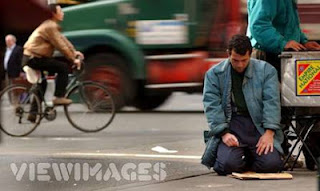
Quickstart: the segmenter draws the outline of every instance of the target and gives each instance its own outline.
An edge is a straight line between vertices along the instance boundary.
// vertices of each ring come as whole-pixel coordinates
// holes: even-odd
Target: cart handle
[[[278,55],[278,58],[283,59],[281,58],[287,59],[288,58],[292,58],[292,54],[288,53],[286,53]]]

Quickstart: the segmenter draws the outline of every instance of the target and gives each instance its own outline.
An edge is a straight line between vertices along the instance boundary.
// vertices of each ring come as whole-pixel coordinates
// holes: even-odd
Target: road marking
[[[98,157],[121,157],[142,158],[152,158],[173,159],[188,159],[197,160],[201,159],[201,156],[193,155],[171,155],[151,154],[141,154],[121,153],[101,153],[81,152],[49,152],[51,153],[41,152],[39,154],[39,151],[35,152],[27,152],[23,151],[19,152],[15,151],[16,152],[8,152],[4,151],[0,153],[0,156],[15,155],[21,156],[22,155],[28,155],[36,157],[41,157],[39,156],[46,157],[67,157],[80,159],[78,158]]]
[[[119,153],[81,153],[73,152],[71,153],[56,153],[53,155],[62,156],[86,156],[86,157],[90,156],[95,157],[93,156],[99,157],[103,157],[101,156],[108,157],[127,157],[146,158],[161,158],[180,159],[201,159],[201,156],[191,155],[166,155],[148,154],[137,154]]]
[[[100,140],[103,138],[96,138],[80,137],[46,137],[48,138],[44,138],[44,140],[49,141],[47,140],[52,141],[91,141]],[[21,138],[18,139],[25,140],[34,140],[34,137],[23,137]]]
[[[169,88],[178,87],[199,87],[203,85],[203,83],[172,83],[168,84],[150,84],[145,86],[146,88],[153,89]]]
[[[161,146],[158,146],[154,147],[150,150],[160,153],[176,153],[179,151],[175,150],[168,150],[168,149]]]

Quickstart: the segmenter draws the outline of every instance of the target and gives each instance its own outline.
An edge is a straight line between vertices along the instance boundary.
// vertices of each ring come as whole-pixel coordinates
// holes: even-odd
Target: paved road
[[[70,126],[61,112],[55,122],[45,122],[29,136],[24,138],[14,138],[2,135],[0,159],[0,178],[1,190],[166,190],[244,190],[269,190],[268,188],[280,188],[277,190],[316,190],[316,173],[303,170],[295,171],[295,179],[287,181],[265,181],[243,182],[226,177],[219,177],[199,164],[200,158],[204,148],[202,137],[202,132],[207,126],[202,110],[201,95],[175,94],[165,105],[153,112],[138,112],[131,108],[127,108],[117,115],[113,123],[104,131],[92,134],[87,134],[80,132]],[[157,147],[158,151],[151,150]]]

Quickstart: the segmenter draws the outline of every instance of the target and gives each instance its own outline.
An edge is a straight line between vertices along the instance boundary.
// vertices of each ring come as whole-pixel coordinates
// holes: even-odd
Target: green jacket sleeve
[[[287,43],[285,39],[276,29],[272,24],[272,22],[275,18],[277,14],[278,8],[280,1],[278,0],[255,0],[248,4],[249,16],[249,29],[252,35],[256,40],[259,44],[263,50],[274,53],[280,53],[284,48]]]
[[[304,44],[308,42],[308,39],[305,34],[301,31],[301,42],[300,43]]]

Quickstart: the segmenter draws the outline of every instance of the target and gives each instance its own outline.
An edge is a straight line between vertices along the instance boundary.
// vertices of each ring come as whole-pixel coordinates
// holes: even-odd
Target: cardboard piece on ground
[[[236,173],[234,171],[230,177],[236,178],[242,180],[248,180],[257,179],[262,180],[281,179],[291,179],[294,177],[291,174],[287,173],[258,173],[254,172]]]

